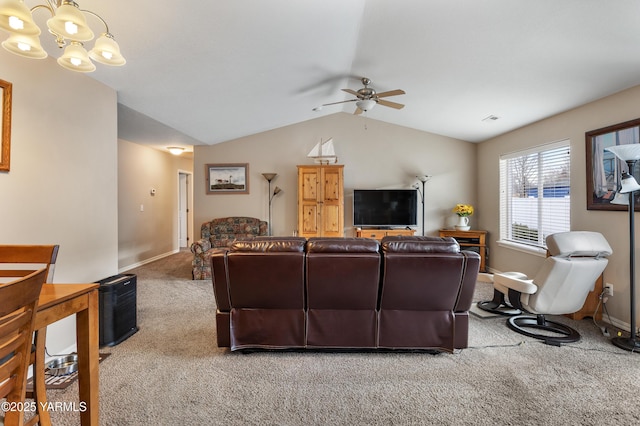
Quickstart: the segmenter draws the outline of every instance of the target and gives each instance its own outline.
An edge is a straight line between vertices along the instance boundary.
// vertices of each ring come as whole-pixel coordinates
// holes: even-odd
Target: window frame
[[[566,149],[568,157],[567,162],[567,183],[571,177],[571,144],[569,139],[561,140],[537,146],[500,155],[499,162],[499,186],[500,190],[499,205],[500,216],[499,221],[500,238],[497,242],[499,246],[540,256],[546,256],[547,250],[544,234],[545,227],[542,226],[544,216],[542,203],[547,199],[557,197],[545,197],[544,180],[539,181],[535,196],[537,208],[536,232],[542,228],[542,232],[537,242],[533,243],[527,243],[516,239],[512,236],[513,231],[512,227],[514,223],[512,219],[514,210],[510,195],[513,190],[513,178],[508,169],[509,162],[518,159],[534,154],[538,155],[535,166],[537,169],[536,176],[541,175],[541,171],[547,171],[538,159],[540,155],[555,150]],[[566,230],[570,230],[571,224],[571,194],[570,185],[566,184],[569,191],[567,202],[567,207],[560,209],[561,213],[566,212],[566,216],[551,224],[567,222],[568,226]],[[536,196],[541,193],[541,197]]]

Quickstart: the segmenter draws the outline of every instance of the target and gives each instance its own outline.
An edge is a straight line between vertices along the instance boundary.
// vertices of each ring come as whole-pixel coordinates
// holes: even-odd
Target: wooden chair
[[[46,283],[52,282],[56,262],[59,249],[59,245],[0,245],[0,282],[25,276],[37,269],[44,268],[46,272]],[[29,424],[51,425],[49,411],[41,409],[47,401],[44,370],[45,360],[46,328],[34,332],[35,351],[32,350],[28,365],[34,365],[33,372],[33,392],[27,393],[27,396],[34,399],[37,407],[36,415],[30,419]]]
[[[11,282],[0,284],[0,398],[6,398],[6,402],[10,404],[16,404],[16,409],[24,406],[27,376],[38,298],[47,273],[46,268],[43,268]],[[23,411],[10,409],[5,412],[4,426],[24,425]]]

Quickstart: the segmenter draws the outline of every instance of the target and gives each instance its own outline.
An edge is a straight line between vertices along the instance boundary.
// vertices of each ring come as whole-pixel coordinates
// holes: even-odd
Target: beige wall
[[[175,156],[155,149],[123,140],[118,140],[118,264],[120,271],[178,251],[178,175],[180,171],[192,173],[193,158],[188,155]],[[156,190],[155,195],[151,195],[151,188]],[[140,211],[142,205],[145,211]],[[192,194],[187,198],[192,199]],[[190,236],[190,242],[194,237]]]
[[[609,299],[608,310],[617,326],[619,320],[628,325],[630,320],[629,309],[629,245],[628,213],[612,211],[594,211],[586,209],[586,177],[585,132],[640,117],[640,87],[636,87],[566,112],[480,144],[478,148],[478,208],[482,213],[479,226],[489,231],[490,267],[498,271],[520,271],[531,275],[537,270],[543,258],[501,247],[496,244],[499,234],[499,155],[561,139],[571,139],[571,229],[576,230],[590,230],[600,232],[607,238],[614,251],[604,275],[605,282],[614,283],[614,297]]]
[[[117,133],[116,92],[84,75],[68,71],[60,67],[50,58],[38,61],[20,58],[0,48],[0,78],[13,83],[13,104],[11,158],[11,169],[9,173],[0,172],[0,195],[1,199],[0,244],[60,244],[60,249],[53,282],[90,282],[104,278],[117,272]],[[60,321],[48,329],[48,351],[55,354],[75,343],[74,319]]]
[[[284,190],[272,202],[272,227],[274,235],[290,235],[297,226],[297,164],[314,164],[306,155],[318,141],[333,137],[338,163],[345,165],[345,235],[352,235],[352,189],[381,188],[385,187],[408,188],[418,180],[414,176],[427,173],[434,176],[426,185],[426,231],[433,236],[439,228],[454,224],[454,216],[450,211],[456,203],[476,203],[476,145],[462,141],[398,126],[346,113],[338,113],[324,117],[211,146],[196,146],[194,160],[194,202],[196,238],[198,237],[200,224],[215,217],[246,215],[266,220],[268,216],[268,184],[260,173],[275,172],[279,174],[272,183],[272,188],[278,186]],[[205,195],[205,165],[210,163],[250,163],[250,195]],[[480,218],[473,215],[472,225]]]

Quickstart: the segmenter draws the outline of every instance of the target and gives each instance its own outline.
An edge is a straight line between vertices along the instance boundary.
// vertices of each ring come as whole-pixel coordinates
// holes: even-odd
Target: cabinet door
[[[309,237],[318,235],[318,220],[320,213],[319,209],[320,193],[320,175],[319,170],[315,167],[303,168],[299,168],[298,185],[298,231],[300,236]]]
[[[324,236],[339,237],[343,236],[344,220],[343,197],[343,169],[335,167],[323,167],[321,171],[322,192],[321,197],[321,210],[320,214],[322,218],[320,236]]]

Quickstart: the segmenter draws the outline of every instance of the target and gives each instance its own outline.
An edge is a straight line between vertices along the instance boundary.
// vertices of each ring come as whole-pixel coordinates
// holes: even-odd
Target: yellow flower
[[[473,206],[465,204],[455,204],[457,205],[453,208],[452,212],[458,215],[459,216],[469,216],[473,214],[474,210]]]

